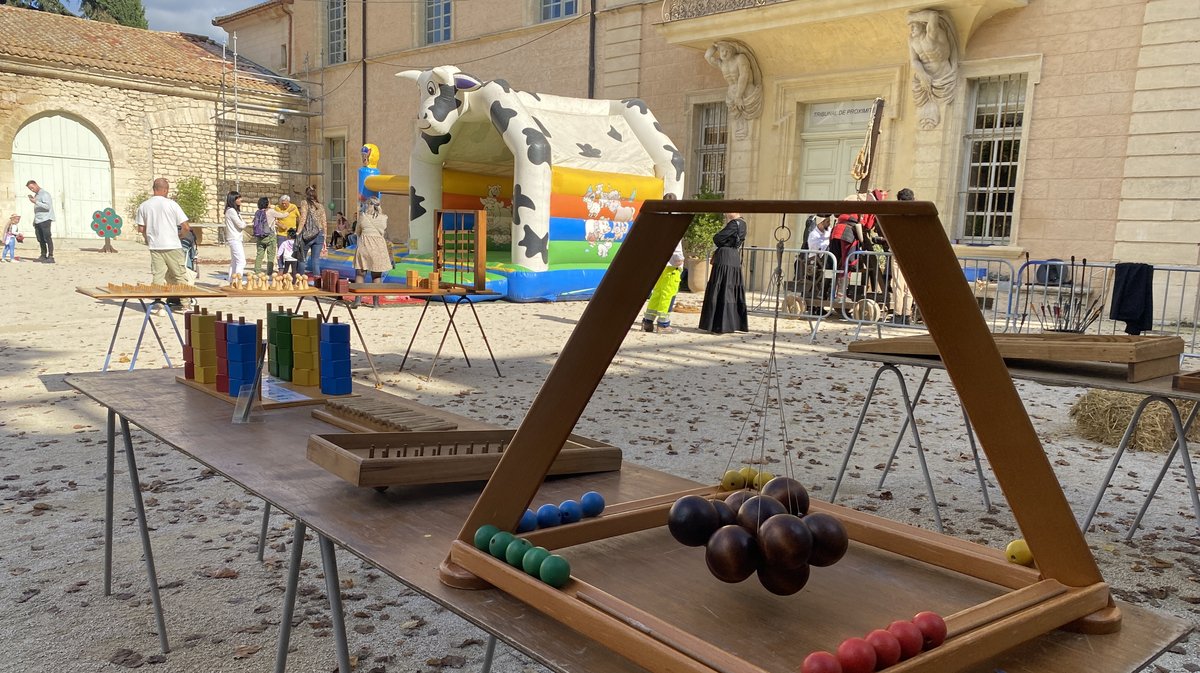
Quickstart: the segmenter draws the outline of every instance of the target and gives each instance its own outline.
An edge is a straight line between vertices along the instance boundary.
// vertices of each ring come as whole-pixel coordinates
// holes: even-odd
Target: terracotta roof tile
[[[145,30],[43,12],[0,5],[0,55],[73,68],[212,87],[220,87],[222,70],[230,68],[231,64],[221,62],[221,46],[206,37],[181,33]],[[248,61],[239,60],[239,88],[266,93],[299,93],[293,86],[255,76],[269,71]]]

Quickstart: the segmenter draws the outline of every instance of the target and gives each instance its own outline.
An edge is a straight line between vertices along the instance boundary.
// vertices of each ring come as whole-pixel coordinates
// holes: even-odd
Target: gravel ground
[[[148,255],[143,247],[126,242],[118,255],[98,255],[88,242],[60,245],[57,266],[23,261],[1,265],[0,334],[0,541],[0,671],[114,671],[135,667],[174,672],[271,671],[291,532],[287,517],[273,516],[265,562],[256,561],[256,540],[262,503],[139,431],[134,433],[172,652],[159,654],[125,470],[118,465],[114,595],[102,594],[103,416],[101,409],[61,384],[63,373],[98,370],[115,318],[114,308],[73,293],[74,286],[148,278]],[[697,295],[681,295],[680,334],[659,336],[632,330],[576,430],[621,446],[630,461],[703,481],[716,480],[732,457],[729,441],[742,431],[770,348],[770,320],[752,316],[751,334],[715,336],[695,331]],[[479,308],[505,376],[502,380],[453,356],[440,365],[433,382],[396,370],[419,306],[394,306],[357,312],[390,391],[439,407],[512,427],[519,422],[585,304],[491,304]],[[1195,622],[1200,614],[1200,539],[1180,468],[1173,469],[1134,541],[1122,537],[1163,457],[1136,453],[1125,458],[1088,540],[1117,597]],[[350,645],[360,671],[479,670],[487,635],[343,552],[340,567]],[[826,324],[810,346],[804,324],[787,323],[778,344],[788,430],[801,450],[794,472],[819,497],[827,497],[873,368],[827,358],[853,337],[847,325]],[[944,374],[934,373],[918,413],[947,533],[1000,548],[1018,535],[1010,511],[987,471],[995,512],[984,510],[955,398]],[[920,526],[933,527],[932,513],[911,448],[904,447],[884,491],[874,488],[900,416],[895,386],[884,385],[855,454],[839,502]],[[1085,514],[1113,450],[1074,436],[1067,412],[1082,390],[1017,384],[1076,515]],[[317,544],[306,545],[289,671],[330,671],[336,667]],[[1157,659],[1150,671],[1198,671],[1200,651],[1193,637]],[[494,671],[545,670],[502,644]],[[216,308],[257,314],[264,300],[222,301]],[[119,367],[127,363],[134,341],[132,322],[117,343]],[[435,346],[432,338],[416,346],[417,371],[425,372]],[[484,352],[472,325],[463,333],[472,356]],[[164,366],[161,356],[144,349],[138,367]],[[777,420],[761,425],[769,444],[780,444]],[[201,269],[212,281],[223,264],[215,260]],[[366,379],[366,361],[358,358],[355,375]],[[445,323],[433,311],[431,331]],[[205,256],[219,257],[222,249],[204,248]]]

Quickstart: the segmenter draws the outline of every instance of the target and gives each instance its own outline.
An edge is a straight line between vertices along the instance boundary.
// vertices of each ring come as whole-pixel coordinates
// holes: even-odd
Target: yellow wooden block
[[[319,337],[315,335],[308,335],[292,334],[292,349],[294,353],[306,352],[315,353],[319,351]]]
[[[319,321],[315,318],[308,318],[298,317],[292,319],[292,335],[314,336],[318,334],[318,327]]]
[[[195,380],[200,383],[210,384],[215,383],[216,375],[216,367],[214,366],[194,366]]]
[[[201,367],[211,367],[215,369],[217,357],[216,356],[216,350],[212,348],[201,348],[197,346],[193,346],[193,362],[198,372]]]
[[[319,357],[318,353],[303,351],[293,351],[293,369],[316,370],[318,367]]]
[[[191,329],[195,341],[195,335],[204,334],[213,334],[215,331],[215,326],[216,316],[213,314],[205,314],[193,313],[191,317],[192,322]]]

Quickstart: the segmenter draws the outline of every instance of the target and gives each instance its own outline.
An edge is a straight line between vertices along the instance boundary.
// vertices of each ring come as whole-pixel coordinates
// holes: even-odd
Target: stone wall
[[[211,206],[204,221],[219,222],[222,196],[231,186],[218,178],[225,173],[223,160],[232,160],[227,151],[223,158],[215,118],[219,108],[217,92],[204,92],[87,75],[66,73],[7,65],[0,76],[0,202],[12,203],[21,194],[14,194],[12,143],[17,133],[31,118],[52,113],[71,115],[94,129],[108,150],[112,168],[113,205],[127,218],[131,196],[149,191],[153,178],[161,176],[175,182],[181,177],[194,176],[203,179]],[[240,163],[273,168],[297,167],[305,164],[302,146],[245,143]],[[301,193],[306,178],[275,173],[246,173],[241,189],[249,195],[270,195],[273,200],[284,192]],[[303,139],[305,119],[291,119],[281,128],[272,112],[243,113],[243,122],[251,129],[274,128],[274,135]],[[271,100],[243,97],[248,102],[271,105]]]

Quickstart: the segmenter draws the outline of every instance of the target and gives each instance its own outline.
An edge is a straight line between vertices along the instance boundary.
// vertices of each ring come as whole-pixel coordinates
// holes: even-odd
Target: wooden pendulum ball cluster
[[[811,566],[825,567],[834,564],[843,557],[848,547],[848,534],[836,518],[824,513],[809,513],[809,494],[801,482],[789,477],[772,477],[761,484],[757,493],[747,490],[735,490],[722,500],[695,495],[682,497],[674,503],[668,515],[668,528],[677,541],[688,546],[704,546],[707,567],[716,578],[729,583],[739,583],[755,573],[764,588],[777,595],[791,595],[801,590],[808,582]]]

